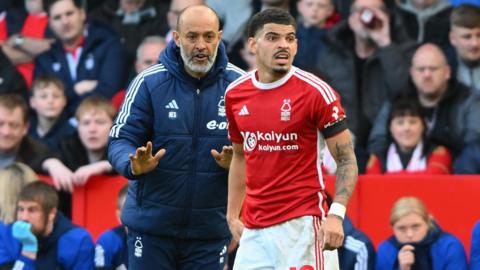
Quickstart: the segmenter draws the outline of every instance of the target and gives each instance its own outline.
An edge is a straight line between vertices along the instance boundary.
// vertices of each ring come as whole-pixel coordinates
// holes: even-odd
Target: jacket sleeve
[[[96,269],[115,269],[116,265],[114,265],[114,257],[121,249],[121,242],[119,238],[114,236],[116,235],[111,231],[107,231],[100,236],[97,240],[95,250],[95,265]]]
[[[387,97],[391,98],[395,96],[403,89],[407,86],[409,78],[409,61],[410,57],[413,52],[414,48],[414,44],[408,41],[401,44],[397,44],[392,41],[393,43],[379,50],[379,58],[381,63],[384,76],[383,80],[386,82],[387,91],[388,89]]]
[[[480,270],[480,221],[478,221],[475,226],[472,233],[471,244],[470,257],[471,255],[471,265],[470,269],[473,270]]]
[[[95,249],[93,241],[89,233],[85,229],[81,228],[76,228],[71,230],[62,236],[58,241],[58,254],[57,254],[59,263],[63,266],[63,269],[70,270],[94,270],[94,261]]]
[[[428,158],[427,167],[425,173],[426,174],[450,174],[452,171],[452,161],[451,156],[447,148],[446,148],[442,146],[437,146]]]
[[[26,270],[36,270],[35,261],[29,258],[21,255],[21,245],[19,241],[13,238],[11,231],[11,226],[6,226],[0,222],[0,270],[9,270],[13,269]]]
[[[465,111],[464,116],[465,118],[463,123],[465,124],[464,143],[465,144],[480,140],[480,121],[477,120],[480,116],[480,99],[475,96],[476,95],[472,95],[466,100],[466,104],[464,104]]]
[[[377,251],[376,258],[375,269],[378,270],[390,270],[394,269],[394,267],[396,260],[398,252],[387,240],[380,244]]]
[[[108,159],[117,172],[128,179],[135,179],[139,177],[132,174],[130,165],[129,154],[135,154],[136,149],[141,146],[145,145],[147,141],[151,139],[151,133],[153,129],[153,111],[150,94],[148,90],[142,72],[133,80],[128,89],[127,94],[115,121],[110,133],[108,152]]]
[[[388,120],[388,116],[391,108],[390,104],[387,100],[383,105],[375,121],[370,133],[368,140],[367,150],[371,153],[380,152],[386,145],[388,129],[387,125]]]
[[[456,158],[454,166],[454,174],[480,174],[480,143],[474,143],[465,146],[460,155]]]
[[[445,264],[441,269],[450,270],[468,270],[467,257],[464,248],[462,244],[458,239],[453,236],[449,235],[446,239],[445,243],[445,248],[441,254],[438,254],[443,257]]]

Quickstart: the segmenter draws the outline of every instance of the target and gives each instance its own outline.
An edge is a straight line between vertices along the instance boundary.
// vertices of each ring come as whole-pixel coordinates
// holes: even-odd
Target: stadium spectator
[[[226,258],[226,248],[231,238],[225,218],[227,198],[227,170],[231,156],[231,149],[222,146],[228,145],[226,125],[224,95],[227,85],[240,76],[242,72],[227,62],[225,48],[222,43],[218,17],[208,6],[190,6],[180,14],[178,30],[173,33],[174,40],[161,54],[159,63],[140,73],[130,85],[126,99],[110,133],[109,159],[116,170],[130,180],[125,206],[122,212],[122,221],[128,228],[129,269],[154,269],[159,265],[174,269],[222,269]],[[135,241],[139,241],[143,246],[141,257],[135,257]]]
[[[227,48],[227,52],[229,52],[233,49],[237,42],[241,42],[242,37],[241,33],[243,33],[252,14],[253,13],[252,4],[251,5],[252,0],[245,0],[241,1],[235,0],[206,0],[205,4],[212,8],[216,12],[219,17],[221,21],[222,27],[222,40]]]
[[[473,270],[479,270],[480,268],[480,221],[478,221],[475,225],[472,231],[471,243],[470,260],[470,269]]]
[[[152,35],[158,35],[165,36],[169,29],[166,18],[169,5],[169,1],[141,0],[108,0],[95,10],[89,14],[89,19],[101,21],[110,25],[120,37],[122,43],[126,49],[127,55],[127,66],[132,68],[135,61],[135,55],[137,48],[145,37]],[[131,71],[133,77],[134,73],[133,67]]]
[[[164,38],[159,36],[147,36],[140,44],[137,49],[136,53],[135,70],[137,75],[142,71],[158,62],[160,53],[166,48],[167,44]],[[112,103],[118,112],[124,99],[126,92],[125,90],[120,90],[112,99]]]
[[[366,174],[416,173],[433,174],[446,174],[451,173],[451,167],[452,163],[449,151],[443,146],[439,146],[432,143],[426,137],[426,124],[417,99],[411,98],[403,98],[394,100],[391,108],[387,123],[388,133],[387,138],[387,143],[382,151],[371,155],[366,170]]]
[[[107,153],[108,135],[116,113],[115,109],[108,99],[98,96],[86,97],[78,107],[75,116],[78,122],[78,133],[60,143],[58,158],[50,158],[43,163],[43,166],[52,178],[55,186],[60,191],[60,208],[66,216],[71,217],[71,194],[74,190],[74,185],[85,185],[91,176],[96,175],[100,175],[114,171],[107,159]]]
[[[455,236],[443,231],[440,227],[433,219],[421,201],[414,197],[403,197],[396,201],[391,210],[390,221],[394,235],[380,244],[377,251],[376,269],[381,270],[404,269],[420,269],[424,270],[431,269],[460,270],[467,270],[468,268],[466,253],[462,244]]]
[[[375,249],[371,241],[366,234],[354,227],[350,219],[346,216],[343,223],[345,238],[343,245],[338,249],[338,252],[340,269],[373,270],[375,266]]]
[[[1,194],[0,199],[0,222],[3,222],[5,224],[9,224],[15,221],[18,196],[23,187],[32,182],[38,179],[36,174],[31,168],[24,164],[20,163],[14,163],[0,170],[0,190]]]
[[[466,145],[458,157],[455,161],[454,166],[454,174],[480,174],[480,141],[477,141],[470,144]]]
[[[468,88],[451,77],[451,72],[444,54],[439,47],[433,44],[424,44],[415,52],[410,69],[411,81],[406,94],[417,99],[420,103],[426,123],[427,131],[427,137],[432,143],[445,146],[449,149],[454,159],[456,158],[466,144],[480,139],[480,124],[478,120],[480,116],[480,100],[474,96]],[[388,116],[391,105],[387,102],[377,118],[369,140],[369,148],[372,153],[379,153],[386,142]]]
[[[124,269],[128,266],[127,229],[122,225],[120,225],[112,229],[106,231],[100,235],[96,242],[95,253],[95,265],[96,269],[109,270]],[[118,191],[116,215],[119,222],[121,224],[121,220],[120,219],[122,210],[125,202],[128,185],[126,185]]]
[[[472,91],[475,95],[480,96],[480,7],[469,4],[464,4],[453,9],[450,19],[451,23],[450,35],[450,42],[454,49],[448,51],[449,62],[453,70],[453,75],[459,81],[472,89]]]
[[[169,10],[167,14],[167,21],[170,29],[166,35],[166,41],[169,42],[174,39],[173,38],[173,32],[177,30],[177,23],[179,14],[186,8],[190,6],[204,4],[204,0],[171,0]]]
[[[27,88],[26,84],[21,74],[17,71],[15,67],[1,49],[0,51],[0,95],[9,93],[12,94],[17,94],[21,96],[26,100],[28,99]]]
[[[448,0],[397,0],[395,10],[401,18],[410,37],[415,40],[420,44],[429,43],[435,43],[443,49],[447,49],[450,45],[448,33],[450,26],[450,15],[453,8]]]
[[[75,133],[75,129],[69,121],[65,111],[65,109],[67,102],[64,90],[64,86],[62,81],[56,77],[45,75],[41,75],[34,80],[30,98],[30,106],[33,111],[33,113],[30,118],[29,127],[29,135],[33,138],[38,140],[48,146],[51,151],[58,151],[59,145],[61,140],[74,134]]]
[[[317,69],[328,83],[339,92],[348,118],[349,127],[356,139],[356,153],[360,170],[362,173],[368,157],[365,151],[368,135],[383,102],[396,95],[408,83],[408,65],[411,53],[413,53],[415,43],[409,39],[400,21],[386,11],[386,6],[382,0],[355,0],[351,8],[352,12],[347,20],[342,21],[332,28],[327,40],[329,44],[321,54]],[[367,9],[373,12],[374,19],[372,24],[362,23],[360,18],[362,11]]]
[[[119,40],[111,30],[104,25],[91,22],[86,24],[85,11],[80,5],[78,0],[51,0],[46,7],[49,18],[49,26],[59,39],[52,45],[51,49],[37,57],[36,62],[35,77],[44,74],[55,75],[63,81],[68,102],[67,111],[70,115],[74,114],[79,103],[86,97],[92,95],[99,95],[110,99],[124,86],[127,69],[124,50]]]
[[[29,89],[31,86],[33,77],[35,57],[50,49],[54,39],[46,37],[47,33],[48,18],[43,6],[43,0],[24,0],[24,7],[18,8],[11,8],[6,13],[6,26],[4,30],[9,31],[4,34],[0,33],[0,43],[3,35],[6,39],[1,48],[22,75]],[[3,30],[0,26],[0,32]]]
[[[245,64],[248,71],[251,71],[255,69],[256,67],[256,57],[254,53],[252,52],[251,51],[248,46],[248,41],[246,38],[243,42],[243,46],[240,50],[239,52],[241,57]]]
[[[319,56],[326,45],[325,46],[326,40],[327,29],[331,28],[340,19],[339,15],[335,12],[332,0],[301,0],[297,2],[297,8],[300,15],[297,24],[296,34],[298,42],[298,51],[294,61],[294,65],[309,72],[318,73],[315,69],[317,65],[317,61],[321,61]]]
[[[48,147],[33,139],[28,136],[28,127],[29,123],[28,118],[28,107],[26,102],[21,96],[12,94],[0,95],[0,168],[6,167],[16,161],[24,163],[31,167],[36,173],[42,172],[42,162],[51,156]]]
[[[89,270],[94,269],[94,245],[91,237],[86,230],[73,224],[57,210],[58,197],[54,188],[44,182],[36,181],[25,186],[20,193],[17,206],[16,222],[10,225],[0,224],[0,269],[22,269],[26,270],[41,269]]]

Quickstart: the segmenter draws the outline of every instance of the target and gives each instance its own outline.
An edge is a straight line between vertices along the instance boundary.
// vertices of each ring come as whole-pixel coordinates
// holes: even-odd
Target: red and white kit
[[[327,212],[321,168],[322,151],[325,146],[324,138],[330,137],[346,129],[345,113],[340,103],[338,95],[329,85],[313,75],[293,66],[287,75],[275,82],[267,84],[261,83],[257,80],[255,70],[234,81],[227,89],[226,98],[226,111],[229,123],[228,129],[230,140],[235,143],[244,145],[244,153],[246,161],[246,197],[243,205],[242,218],[246,228],[262,228],[274,225],[297,217],[310,215],[324,218]]]

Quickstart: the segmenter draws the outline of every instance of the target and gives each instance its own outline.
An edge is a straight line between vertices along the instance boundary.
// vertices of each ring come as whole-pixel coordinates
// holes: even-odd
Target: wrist
[[[24,37],[20,34],[16,35],[16,36],[14,40],[14,47],[16,48],[20,48],[25,42],[25,41]]]
[[[338,217],[342,219],[342,220],[345,218],[346,208],[345,206],[339,203],[335,202],[331,204],[328,214],[328,216],[333,215]]]

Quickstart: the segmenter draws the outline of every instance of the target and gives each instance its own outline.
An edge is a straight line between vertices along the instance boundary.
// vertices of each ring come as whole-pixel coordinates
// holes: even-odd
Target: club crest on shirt
[[[225,101],[224,96],[221,96],[220,101],[219,100],[217,107],[218,105],[218,116],[225,117],[226,117]]]
[[[289,99],[284,99],[281,108],[281,121],[289,121],[291,117],[291,103],[290,105],[291,100]]]

